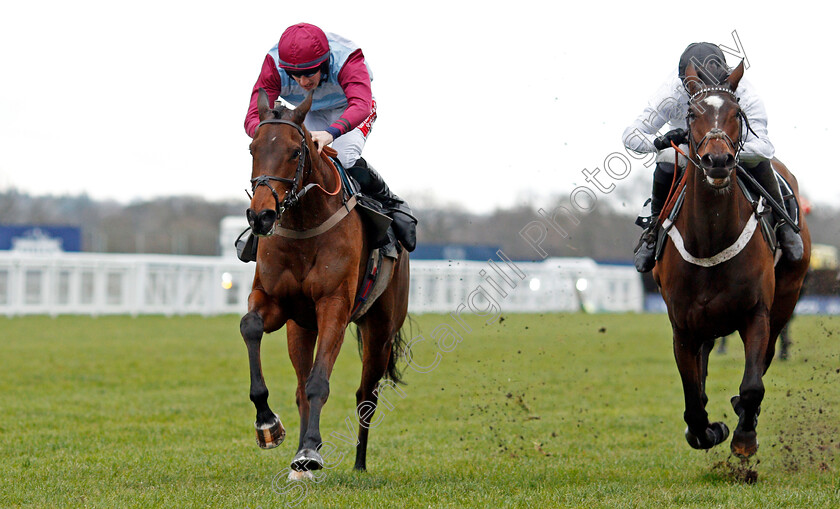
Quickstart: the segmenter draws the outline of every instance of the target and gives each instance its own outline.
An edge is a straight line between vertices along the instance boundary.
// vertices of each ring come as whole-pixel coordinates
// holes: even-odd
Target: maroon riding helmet
[[[306,23],[300,23],[288,27],[281,36],[278,44],[279,66],[291,75],[307,75],[311,74],[324,64],[328,62],[330,54],[329,44],[326,35],[321,29],[314,25]]]

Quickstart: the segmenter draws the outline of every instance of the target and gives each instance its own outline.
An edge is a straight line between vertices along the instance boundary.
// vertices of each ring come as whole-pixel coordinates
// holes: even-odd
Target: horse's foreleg
[[[684,390],[685,404],[684,420],[688,424],[685,433],[686,439],[690,446],[696,449],[708,449],[726,440],[729,434],[728,426],[721,422],[710,423],[705,408],[707,401],[707,397],[704,390],[708,354],[713,343],[707,343],[699,346],[693,341],[675,331],[674,336],[674,351]]]
[[[302,449],[304,437],[306,433],[309,419],[309,402],[306,396],[305,389],[306,381],[312,369],[314,349],[316,344],[317,332],[305,329],[297,325],[294,321],[289,321],[287,325],[288,352],[297,376],[296,402],[300,417],[300,429],[298,450]]]
[[[282,324],[282,319],[278,307],[267,305],[268,299],[262,292],[253,291],[249,299],[249,311],[240,321],[240,331],[248,351],[250,378],[250,390],[249,395],[256,408],[256,417],[255,426],[258,446],[268,449],[279,446],[285,437],[285,431],[278,417],[271,410],[267,402],[269,393],[263,377],[260,352],[261,342],[264,331],[277,330]]]
[[[320,431],[320,417],[322,409],[329,396],[329,379],[344,338],[344,334],[350,312],[350,298],[326,298],[316,302],[316,311],[318,330],[317,349],[313,366],[305,384],[305,395],[309,405],[309,416],[305,434],[299,450],[292,462],[291,469],[299,471],[315,470],[323,468],[324,462],[318,450],[322,442]]]
[[[769,319],[767,309],[762,309],[751,316],[741,333],[745,349],[745,369],[738,396],[734,396],[731,401],[734,410],[739,417],[739,423],[734,433],[731,448],[733,454],[746,459],[756,453],[758,447],[756,432],[757,419],[760,412],[760,407],[765,392],[762,377],[767,368],[767,353],[769,338]]]

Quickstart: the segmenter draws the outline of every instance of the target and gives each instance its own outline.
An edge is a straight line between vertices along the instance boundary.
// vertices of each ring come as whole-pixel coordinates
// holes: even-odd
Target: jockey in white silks
[[[671,145],[672,141],[687,154],[687,118],[689,97],[684,85],[685,72],[690,62],[699,62],[708,73],[700,73],[711,85],[721,83],[728,77],[730,70],[726,65],[723,53],[718,46],[710,43],[691,43],[681,56],[678,68],[653,95],[642,113],[625,130],[622,138],[626,147],[638,153],[657,153],[651,196],[651,225],[656,225],[656,220],[664,205],[673,181],[676,162],[681,167],[685,167],[686,161]],[[774,156],[775,150],[768,137],[766,108],[750,83],[742,78],[735,93],[751,128],[746,130],[743,148],[739,154],[739,161],[778,203],[782,204],[782,196],[770,162]],[[649,272],[655,264],[655,248],[657,232],[649,227],[644,233],[634,256],[634,263],[638,272]],[[779,239],[785,256],[792,260],[801,259],[804,250],[801,238],[788,223],[783,223],[778,229]],[[658,133],[667,123],[669,130],[663,135],[658,137]]]

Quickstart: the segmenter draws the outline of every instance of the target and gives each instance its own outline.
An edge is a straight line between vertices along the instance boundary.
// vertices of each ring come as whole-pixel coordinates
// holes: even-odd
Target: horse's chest
[[[270,295],[280,299],[295,298],[306,298],[310,296],[313,288],[309,277],[311,272],[310,268],[294,267],[271,271],[261,274],[260,278],[263,285]]]
[[[269,270],[260,271],[260,281],[267,293],[277,299],[302,301],[312,304],[320,297],[331,295],[340,291],[345,286],[340,283],[348,278],[349,270],[345,263],[336,261],[317,262],[309,264],[290,264]]]
[[[762,298],[762,285],[756,285],[756,276],[746,273],[738,275],[729,275],[725,278],[691,277],[684,277],[673,283],[668,290],[666,298],[673,313],[683,327],[695,330],[712,329],[719,327],[728,327],[729,323],[740,321],[745,315],[754,310]]]

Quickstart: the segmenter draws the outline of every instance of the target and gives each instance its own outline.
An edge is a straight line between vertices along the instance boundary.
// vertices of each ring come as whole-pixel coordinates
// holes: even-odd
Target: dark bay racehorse
[[[260,90],[258,104],[260,123],[250,147],[253,158],[252,181],[253,196],[247,214],[253,233],[259,237],[255,276],[248,302],[248,313],[241,319],[240,330],[248,350],[250,373],[250,398],[255,406],[258,443],[263,448],[277,447],[284,438],[286,431],[267,403],[269,393],[264,381],[260,357],[262,335],[286,326],[289,354],[297,376],[296,401],[301,419],[299,446],[291,465],[293,471],[306,472],[322,468],[325,462],[318,451],[322,441],[319,425],[321,412],[329,394],[329,380],[356,302],[357,292],[365,273],[371,248],[356,208],[347,213],[338,172],[317,154],[317,149],[303,123],[312,101],[311,94],[297,109],[271,108],[264,90]],[[394,265],[387,288],[363,316],[357,320],[363,363],[361,384],[356,394],[357,404],[367,401],[366,411],[361,413],[355,468],[365,470],[368,429],[377,400],[377,384],[384,375],[399,382],[395,363],[402,348],[400,330],[407,315],[409,276],[409,254],[403,249]]]
[[[730,431],[723,422],[710,423],[705,408],[708,398],[704,389],[709,355],[716,338],[738,331],[745,346],[745,369],[738,395],[732,398],[732,405],[739,419],[731,444],[732,453],[745,459],[757,451],[756,424],[765,390],[762,379],[773,359],[776,339],[792,314],[809,264],[810,240],[804,216],[799,216],[805,255],[800,261],[791,262],[782,257],[774,269],[774,255],[759,231],[745,235],[754,224],[753,208],[735,183],[736,162],[742,136],[746,136],[743,114],[734,94],[744,71],[743,61],[720,86],[710,86],[699,80],[693,64],[687,70],[687,89],[690,95],[688,122],[690,151],[686,173],[684,202],[672,229],[681,235],[681,247],[672,234],[652,274],[666,303],[673,332],[674,353],[683,384],[685,403],[686,439],[693,448],[708,449],[726,440]],[[795,178],[777,159],[772,164],[790,183],[798,199],[798,188]]]

